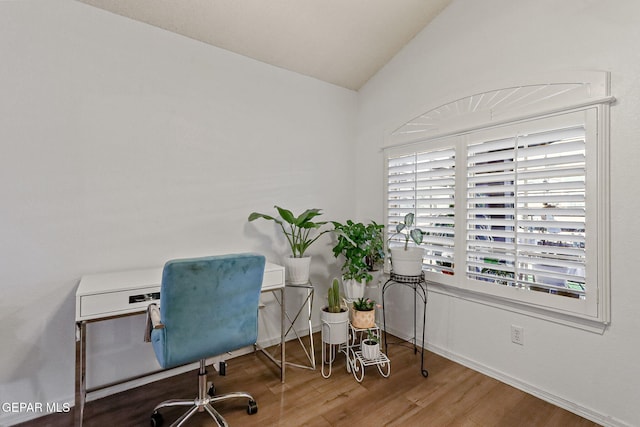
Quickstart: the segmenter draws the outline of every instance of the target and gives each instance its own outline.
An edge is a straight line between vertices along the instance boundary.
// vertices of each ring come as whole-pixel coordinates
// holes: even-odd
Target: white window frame
[[[402,126],[388,138],[385,150],[385,217],[390,218],[389,201],[389,159],[397,156],[452,147],[456,149],[455,196],[455,239],[453,276],[428,268],[424,272],[431,290],[488,304],[587,329],[601,332],[610,321],[609,238],[609,140],[609,105],[615,100],[608,93],[608,74],[604,74],[604,81],[594,78],[585,92],[585,83],[575,84],[572,96],[558,95],[553,103],[530,102],[530,105],[518,106],[516,114],[508,109],[498,116],[493,108],[488,119],[486,109],[480,108],[472,114],[460,114],[459,105],[473,105],[474,101],[490,95],[499,95],[512,88],[478,94],[442,106],[423,114]],[[541,130],[558,122],[575,121],[576,117],[584,119],[586,134],[586,189],[587,193],[586,220],[586,284],[585,299],[574,298],[497,285],[470,279],[466,275],[466,237],[467,145],[482,138],[511,136],[515,133]],[[454,103],[459,113],[442,121],[435,127],[424,126],[428,117],[442,117],[442,111],[451,111]],[[572,92],[560,85],[553,88],[559,93]],[[393,221],[392,212],[387,231],[392,232]],[[585,100],[584,92],[592,97]],[[535,96],[529,96],[529,101],[535,100]]]

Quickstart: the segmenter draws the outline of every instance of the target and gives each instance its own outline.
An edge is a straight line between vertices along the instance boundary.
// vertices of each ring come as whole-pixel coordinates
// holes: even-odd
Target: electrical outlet
[[[512,342],[520,345],[524,345],[524,328],[519,326],[511,325],[511,340]]]

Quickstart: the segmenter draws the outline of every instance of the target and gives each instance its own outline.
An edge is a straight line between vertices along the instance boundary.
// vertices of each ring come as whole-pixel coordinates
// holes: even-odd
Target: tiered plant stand
[[[368,331],[370,331],[377,338],[379,343],[381,342],[380,328],[377,325],[371,328],[365,329],[356,328],[349,323],[349,339],[342,349],[346,356],[346,367],[348,372],[352,373],[354,377],[358,382],[362,382],[365,374],[365,367],[370,366],[376,366],[380,374],[385,378],[390,375],[390,360],[381,350],[378,357],[374,359],[367,359],[363,357],[361,349],[362,341],[366,340]]]

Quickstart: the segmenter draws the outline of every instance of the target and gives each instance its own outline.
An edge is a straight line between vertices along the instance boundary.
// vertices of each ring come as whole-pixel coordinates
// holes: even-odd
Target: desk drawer
[[[125,290],[114,292],[81,296],[80,299],[80,319],[84,320],[93,318],[124,314],[144,311],[149,304],[155,301],[159,302],[159,299],[150,299],[152,294],[159,293],[159,286],[143,288],[132,290]],[[149,299],[145,300],[139,300],[142,298],[132,298],[133,297],[149,295]]]
[[[284,269],[275,269],[277,270],[265,271],[264,273],[262,285],[262,289],[263,291],[267,290],[271,288],[276,288],[284,286]]]

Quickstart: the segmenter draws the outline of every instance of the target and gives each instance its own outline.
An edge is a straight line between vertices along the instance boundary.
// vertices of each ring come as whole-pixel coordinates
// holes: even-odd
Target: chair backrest
[[[160,304],[161,321],[165,328],[153,330],[151,339],[158,361],[163,368],[178,366],[221,354],[255,344],[257,339],[258,308],[265,263],[264,256],[253,254],[237,254],[187,259],[172,260],[165,264],[162,278]]]

